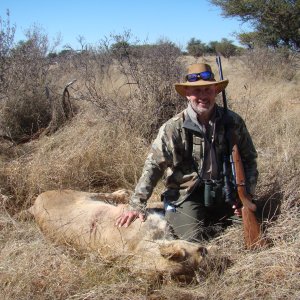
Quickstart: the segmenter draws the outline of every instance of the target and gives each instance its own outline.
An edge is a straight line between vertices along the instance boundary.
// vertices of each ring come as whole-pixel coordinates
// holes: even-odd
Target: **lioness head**
[[[170,270],[171,275],[188,274],[192,275],[193,271],[200,267],[201,263],[203,259],[208,253],[207,249],[195,243],[191,243],[183,240],[176,240],[167,242],[161,244],[159,248],[161,256],[169,262]]]

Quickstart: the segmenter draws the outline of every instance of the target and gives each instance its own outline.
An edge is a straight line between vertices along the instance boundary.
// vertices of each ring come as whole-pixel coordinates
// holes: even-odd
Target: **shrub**
[[[52,92],[52,102],[56,102],[58,93],[56,85],[52,83],[49,76],[49,72],[51,65],[50,61],[47,57],[50,47],[47,35],[43,33],[40,28],[34,27],[26,32],[26,40],[20,42],[16,45],[7,42],[7,48],[3,56],[6,66],[2,71],[3,88],[0,92],[2,100],[0,108],[0,126],[2,133],[11,138],[14,142],[19,142],[30,137],[41,129],[48,126],[53,114],[53,105],[51,106],[49,95],[50,88]]]
[[[159,126],[183,107],[182,100],[176,93],[173,87],[174,82],[178,81],[182,68],[181,64],[178,59],[181,54],[180,49],[174,44],[167,40],[161,40],[152,45],[140,45],[136,42],[131,42],[132,37],[130,32],[126,32],[122,35],[113,35],[108,39],[103,40],[98,47],[91,48],[85,54],[81,53],[73,57],[72,63],[76,73],[80,79],[80,92],[78,89],[79,98],[91,102],[99,108],[103,117],[107,120],[112,120],[116,119],[121,120],[126,123],[130,127],[138,130],[144,138],[151,140],[156,133]]]
[[[9,11],[7,11],[6,16],[6,20],[4,20],[0,15],[0,84],[0,101],[3,97],[3,95],[7,87],[8,81],[6,77],[8,69],[9,69],[9,53],[11,48],[13,47],[15,31],[15,26],[11,26],[9,16]]]
[[[247,72],[251,72],[252,76],[257,79],[264,80],[272,78],[276,78],[282,80],[292,80],[296,74],[297,70],[299,67],[299,54],[291,52],[287,48],[283,47],[278,49],[266,48],[256,48],[244,51],[244,55],[241,56],[240,59],[245,66]]]

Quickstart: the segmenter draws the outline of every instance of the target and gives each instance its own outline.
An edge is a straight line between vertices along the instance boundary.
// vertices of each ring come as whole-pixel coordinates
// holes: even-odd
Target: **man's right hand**
[[[139,218],[143,223],[145,220],[145,215],[142,213],[138,211],[134,211],[134,210],[132,211],[126,211],[121,214],[116,220],[116,221],[115,225],[119,227],[127,227],[135,220]]]

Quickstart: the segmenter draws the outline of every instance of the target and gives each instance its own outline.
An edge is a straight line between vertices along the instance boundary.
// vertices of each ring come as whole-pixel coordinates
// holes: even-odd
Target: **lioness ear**
[[[159,249],[160,249],[160,254],[165,258],[171,260],[177,261],[181,261],[185,259],[186,257],[186,253],[185,249],[175,246],[171,244],[172,245],[161,245]]]

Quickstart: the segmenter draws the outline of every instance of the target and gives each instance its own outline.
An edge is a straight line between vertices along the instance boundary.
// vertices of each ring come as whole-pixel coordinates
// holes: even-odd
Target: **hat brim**
[[[202,87],[214,85],[216,86],[216,90],[217,94],[218,94],[224,90],[227,86],[229,82],[228,80],[214,81],[208,81],[198,80],[200,81],[191,82],[179,83],[175,84],[175,89],[181,96],[185,97],[186,95],[186,87],[195,87],[200,86]]]

